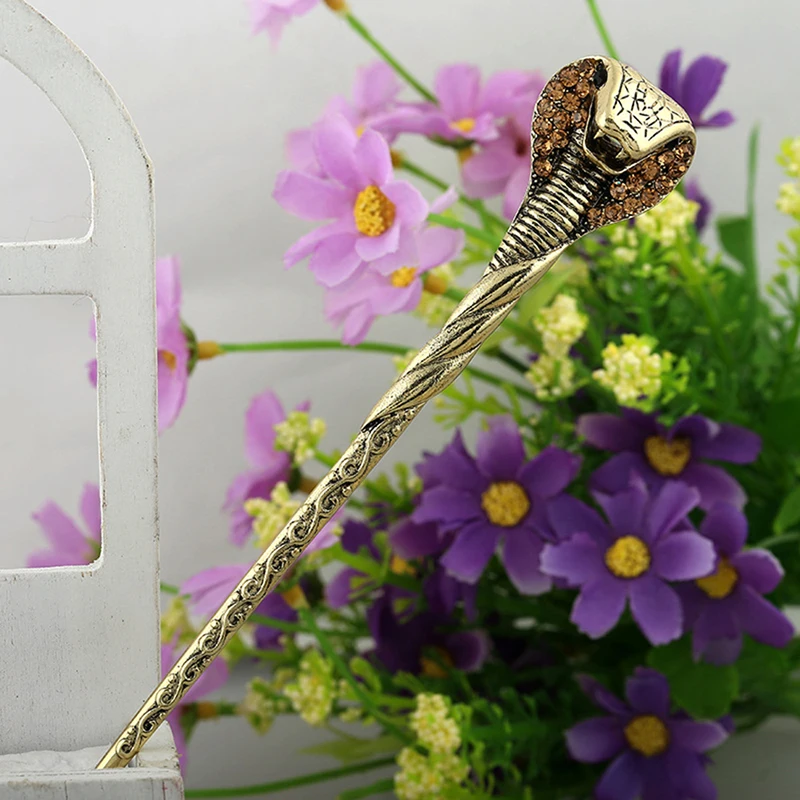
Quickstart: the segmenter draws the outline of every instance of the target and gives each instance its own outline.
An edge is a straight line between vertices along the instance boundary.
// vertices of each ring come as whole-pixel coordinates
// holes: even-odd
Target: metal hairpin
[[[689,118],[682,108],[627,65],[605,57],[592,57],[567,65],[548,82],[538,102],[532,124],[532,175],[526,198],[481,279],[463,299],[439,333],[427,343],[372,410],[356,438],[177,661],[98,764],[98,768],[122,767],[129,763],[265,597],[273,590],[327,521],[339,510],[425,405],[458,377],[490,334],[501,324],[519,298],[545,275],[568,245],[598,227],[640,214],[660,202],[686,173],[695,152],[695,133]]]

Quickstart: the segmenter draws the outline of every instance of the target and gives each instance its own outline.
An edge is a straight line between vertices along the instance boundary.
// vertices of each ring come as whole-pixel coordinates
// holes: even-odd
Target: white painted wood
[[[111,743],[159,677],[156,383],[154,269],[154,225],[152,168],[131,120],[115,92],[85,55],[59,30],[22,0],[0,0],[0,55],[27,75],[52,100],[79,141],[91,175],[91,226],[84,239],[0,245],[0,294],[81,294],[93,298],[97,317],[99,453],[102,500],[102,557],[89,567],[0,571],[0,755],[47,750],[63,753]],[[26,777],[13,793],[6,782],[1,797],[67,797],[64,780],[41,777],[33,783]],[[69,796],[85,798],[107,796],[102,788],[135,780],[147,770],[143,767],[115,775],[82,777],[84,789]],[[162,765],[165,798],[180,784],[174,767]]]
[[[137,766],[129,769],[96,771],[93,767],[104,753],[105,747],[92,747],[70,752],[41,751],[21,754],[0,756],[0,796],[5,800],[101,800],[107,798],[123,798],[127,800],[182,800],[183,792],[174,744],[167,725],[157,731],[139,756]]]

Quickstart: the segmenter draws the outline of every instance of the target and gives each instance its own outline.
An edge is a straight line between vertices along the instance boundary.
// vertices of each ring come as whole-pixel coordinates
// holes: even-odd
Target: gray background
[[[365,45],[323,7],[291,25],[276,53],[264,37],[251,37],[245,0],[40,0],[39,6],[92,57],[122,96],[141,132],[156,169],[159,252],[179,254],[183,263],[184,316],[202,338],[237,341],[334,335],[322,317],[322,293],[303,266],[285,273],[281,254],[307,227],[279,210],[270,198],[275,175],[283,166],[284,132],[311,123],[333,93],[349,92],[355,66],[373,59]],[[251,559],[227,542],[227,522],[220,509],[228,481],[245,466],[242,444],[243,413],[252,395],[271,386],[289,406],[307,397],[329,424],[329,447],[343,446],[394,373],[389,359],[369,354],[237,354],[200,365],[191,382],[188,402],[177,424],[161,442],[162,577],[175,584],[208,565]],[[744,204],[745,148],[750,127],[762,124],[759,242],[762,269],[769,272],[784,224],[773,208],[780,174],[772,159],[782,136],[800,133],[800,108],[795,81],[800,71],[800,7],[785,2],[605,0],[605,17],[622,57],[653,77],[666,50],[682,45],[690,56],[709,51],[732,63],[715,108],[731,108],[739,119],[732,129],[702,132],[694,172],[721,213],[740,213]],[[42,540],[29,514],[50,497],[74,512],[83,481],[97,479],[94,399],[82,365],[92,357],[87,300],[3,298],[0,331],[2,479],[0,483],[0,567],[18,567]],[[427,83],[439,64],[471,59],[488,71],[511,67],[540,69],[546,76],[570,60],[602,49],[582,2],[514,0],[353,0],[354,8],[382,40]],[[40,93],[0,60],[0,241],[80,236],[87,228],[88,176],[78,148],[62,120]],[[291,756],[309,737],[306,727],[287,723],[265,740],[256,739],[233,720],[201,729],[189,774],[190,786],[210,785],[249,781],[294,774],[309,765]],[[768,771],[789,739],[776,732],[756,771],[737,758],[745,743],[730,746],[721,797],[751,797],[740,777]],[[404,435],[394,458],[410,459],[444,438],[426,414]],[[371,337],[418,346],[428,337],[422,324],[400,317],[378,322]],[[413,144],[407,149],[428,166],[451,177],[456,174],[446,154]],[[322,789],[286,797],[331,797]],[[767,797],[789,796],[771,784]]]

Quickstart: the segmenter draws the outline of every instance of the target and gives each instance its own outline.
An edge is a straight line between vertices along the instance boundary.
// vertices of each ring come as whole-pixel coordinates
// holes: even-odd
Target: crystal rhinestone
[[[596,68],[596,61],[593,59],[582,59],[576,66],[583,78],[591,78]]]
[[[693,149],[689,143],[682,143],[675,148],[674,153],[676,159],[680,161],[686,162],[690,160],[693,154]]]
[[[580,109],[573,112],[571,119],[572,124],[576,126],[581,127],[586,123],[588,117],[587,113],[584,109]]]
[[[657,157],[658,164],[664,167],[670,166],[674,162],[675,158],[672,152],[668,151],[664,151],[666,152],[659,153]]]
[[[658,164],[654,160],[650,159],[641,164],[638,171],[644,181],[652,181],[659,175],[660,171]]]
[[[611,197],[617,200],[623,199],[628,194],[628,188],[624,181],[618,179],[612,182],[609,191]]]
[[[629,191],[632,193],[637,193],[641,191],[644,186],[645,181],[641,175],[633,173],[628,175],[625,181]]]
[[[672,180],[677,181],[685,174],[688,169],[688,164],[677,161],[669,167],[667,174]]]
[[[642,201],[637,197],[627,197],[623,202],[623,206],[626,217],[627,216],[633,215],[639,212],[642,208]]]
[[[539,102],[537,106],[537,110],[539,114],[545,117],[550,117],[557,110],[557,106],[550,100],[546,98],[542,98]]]
[[[560,100],[564,95],[564,87],[561,82],[556,80],[550,83],[547,88],[547,97],[554,100]]]
[[[560,74],[559,77],[564,86],[569,87],[574,87],[580,78],[580,71],[576,68],[571,66],[563,69]]]
[[[617,203],[612,203],[607,205],[604,212],[605,219],[609,222],[614,222],[623,218],[623,208],[621,204]]]
[[[587,212],[587,218],[590,225],[594,226],[598,226],[602,224],[604,215],[602,209],[596,208],[590,208]]]
[[[536,158],[533,163],[533,170],[536,175],[540,177],[548,177],[552,172],[553,166],[551,161],[546,158]]]
[[[567,145],[569,140],[567,134],[562,130],[557,129],[553,131],[550,138],[555,148],[562,148]]]
[[[547,155],[552,152],[555,146],[552,137],[536,136],[533,145],[534,152],[540,155]]]
[[[570,114],[565,111],[561,110],[556,112],[553,116],[553,123],[556,127],[561,129],[565,129],[569,126],[570,120]]]
[[[580,104],[580,99],[575,93],[570,93],[565,95],[562,101],[562,107],[568,111],[573,111],[579,108]]]
[[[665,177],[659,177],[653,182],[652,186],[659,194],[664,195],[668,194],[674,187],[675,182]]]
[[[661,198],[661,195],[654,188],[648,187],[642,191],[641,196],[642,201],[645,206],[651,207],[657,204]]]
[[[553,123],[549,120],[542,117],[536,117],[533,123],[533,130],[536,134],[543,135],[549,134],[553,128]]]
[[[581,78],[576,85],[574,90],[577,95],[582,98],[587,96],[591,91],[592,86],[590,82],[584,78]]]

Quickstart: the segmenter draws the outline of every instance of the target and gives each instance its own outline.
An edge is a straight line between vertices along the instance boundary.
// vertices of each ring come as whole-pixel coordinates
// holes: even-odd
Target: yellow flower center
[[[365,128],[364,124],[359,124],[355,129],[355,131],[356,135],[360,138],[363,134],[365,130]]]
[[[391,559],[390,566],[390,571],[397,575],[409,575],[414,576],[416,572],[413,566],[409,562],[398,555],[394,554]]]
[[[392,286],[399,288],[404,288],[410,285],[416,276],[417,270],[415,267],[410,267],[406,266],[397,269],[392,273],[390,278]]]
[[[476,120],[470,117],[466,117],[450,123],[451,127],[462,133],[467,134],[473,131],[476,125]]]
[[[661,475],[668,477],[674,477],[680,475],[688,463],[691,457],[691,441],[686,438],[680,438],[668,441],[661,436],[650,436],[645,440],[644,447],[645,454],[650,465]]]
[[[618,539],[605,553],[605,563],[609,570],[617,577],[631,579],[639,576],[648,570],[651,560],[649,549],[645,543],[637,537],[628,535]]]
[[[661,719],[653,715],[642,715],[635,718],[624,727],[624,735],[630,747],[648,757],[658,755],[667,749],[670,739],[668,729]]]
[[[293,609],[306,608],[309,606],[304,591],[297,583],[296,585],[282,592],[281,595],[285,602]]]
[[[392,226],[395,219],[396,211],[394,203],[375,185],[370,185],[365,188],[357,195],[353,210],[355,223],[359,232],[366,236],[376,237],[381,235]]]
[[[170,351],[164,350],[160,350],[159,353],[162,359],[169,369],[169,370],[174,372],[177,366],[177,358],[175,354]]]
[[[711,575],[696,580],[697,586],[710,597],[714,599],[721,599],[727,597],[734,589],[738,581],[738,574],[736,570],[727,559],[721,558],[716,571]]]
[[[435,657],[422,656],[420,660],[421,675],[434,678],[446,678],[449,673],[449,669],[455,665],[452,657],[444,648],[438,647],[431,648],[435,654]]]
[[[530,509],[530,501],[523,487],[514,481],[499,481],[491,484],[482,495],[481,504],[490,522],[501,527],[513,527],[520,523]]]

